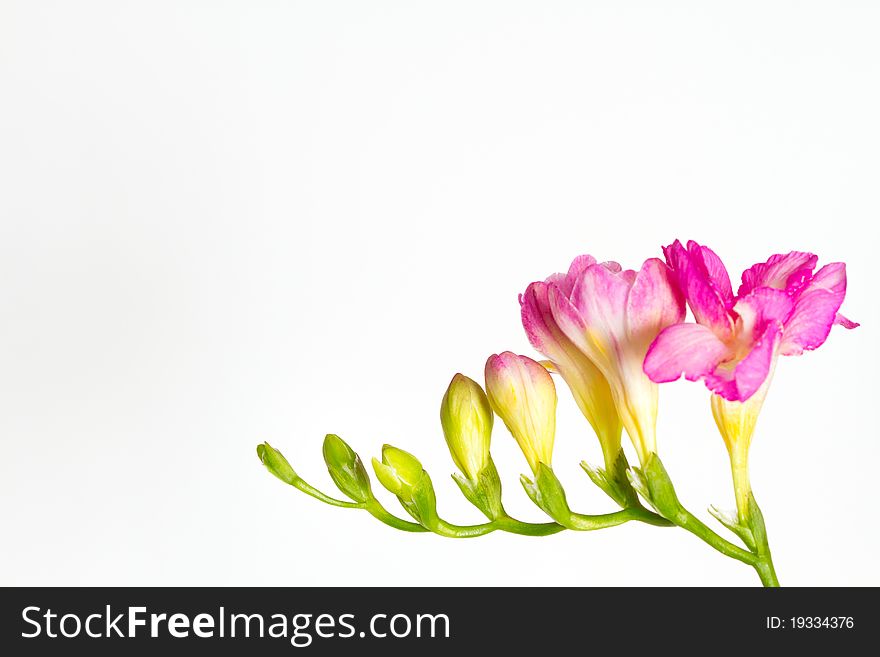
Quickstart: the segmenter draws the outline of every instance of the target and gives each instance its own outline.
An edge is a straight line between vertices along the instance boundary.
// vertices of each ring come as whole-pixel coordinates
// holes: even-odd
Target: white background
[[[433,475],[443,516],[463,524],[481,519],[455,488],[437,417],[440,398],[454,371],[480,378],[485,357],[505,348],[533,355],[519,324],[517,293],[584,251],[634,267],[675,238],[694,238],[717,249],[733,273],[776,252],[801,249],[848,263],[850,287],[843,311],[863,326],[849,333],[837,327],[820,351],[781,361],[752,447],[753,485],[766,515],[780,579],[788,585],[880,585],[876,471],[878,462],[877,227],[880,210],[880,11],[876,3],[394,2],[107,2],[0,2],[0,584],[141,585],[478,585],[757,584],[754,573],[683,532],[637,525],[536,540],[500,534],[466,542],[397,532],[361,513],[327,507],[283,485],[261,468],[254,447],[265,439],[284,451],[304,477],[332,493],[320,453],[324,433],[339,432],[367,460],[387,441],[416,453]],[[662,387],[659,450],[686,504],[702,515],[708,503],[733,506],[725,453],[702,385],[680,382]],[[562,389],[555,465],[575,508],[586,513],[612,510],[576,465],[580,459],[600,460],[598,444]],[[493,443],[510,510],[525,519],[542,519],[516,481],[526,462],[499,423]]]

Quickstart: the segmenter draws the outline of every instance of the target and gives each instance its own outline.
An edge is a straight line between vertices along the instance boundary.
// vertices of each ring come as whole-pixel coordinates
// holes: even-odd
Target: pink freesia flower
[[[610,386],[602,373],[576,345],[566,337],[553,318],[549,295],[550,286],[558,286],[570,294],[577,271],[596,262],[591,256],[582,256],[573,263],[568,274],[557,274],[544,281],[532,283],[520,297],[522,322],[531,344],[551,361],[554,370],[559,373],[570,389],[579,408],[594,430],[601,444],[606,468],[611,471],[620,453],[622,425],[614,403]]]
[[[574,260],[567,274],[551,276],[545,282],[531,284],[522,299],[523,322],[532,344],[553,362],[572,389],[579,404],[589,419],[591,414],[598,433],[612,434],[614,429],[601,427],[602,408],[608,406],[608,392],[620,421],[626,429],[643,465],[656,449],[657,386],[643,372],[642,364],[650,344],[665,327],[681,322],[684,316],[684,300],[667,265],[657,258],[647,259],[639,271],[624,270],[615,262],[598,263],[589,255]]]
[[[834,323],[851,329],[859,325],[838,314],[846,293],[846,276],[844,263],[831,263],[814,272],[817,262],[816,255],[794,251],[784,255],[774,255],[764,263],[755,264],[743,273],[742,282],[735,297],[726,269],[718,256],[709,248],[690,240],[686,248],[677,240],[663,250],[697,322],[673,325],[665,329],[650,346],[643,369],[652,380],[659,383],[676,380],[683,375],[689,380],[703,379],[710,390],[728,401],[745,401],[757,393],[769,378],[778,355],[796,355],[823,345]]]

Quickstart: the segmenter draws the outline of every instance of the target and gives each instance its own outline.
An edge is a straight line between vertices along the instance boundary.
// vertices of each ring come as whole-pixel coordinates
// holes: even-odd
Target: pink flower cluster
[[[520,299],[523,325],[533,346],[546,356],[571,388],[581,409],[595,428],[615,432],[599,415],[612,401],[620,424],[627,430],[642,460],[654,451],[657,396],[656,384],[676,380],[683,375],[691,381],[702,379],[713,393],[728,401],[745,402],[768,382],[778,355],[796,355],[823,345],[835,323],[849,329],[858,326],[838,313],[846,292],[845,264],[835,262],[816,270],[817,256],[803,251],[774,256],[746,270],[735,295],[723,261],[709,248],[690,241],[686,246],[677,240],[663,249],[665,260],[648,258],[638,271],[624,270],[617,262],[598,262],[590,255],[576,257],[567,272],[530,284]],[[684,322],[686,304],[693,314],[694,322]]]

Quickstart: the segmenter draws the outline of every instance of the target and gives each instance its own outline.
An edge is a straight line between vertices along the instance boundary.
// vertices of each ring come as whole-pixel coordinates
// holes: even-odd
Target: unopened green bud
[[[288,484],[293,485],[299,478],[289,463],[281,452],[271,446],[267,441],[257,446],[257,454],[261,461],[268,471],[281,480]]]
[[[410,515],[424,526],[430,528],[438,522],[436,511],[436,501],[433,487],[430,477],[416,457],[409,453],[386,444],[383,449],[381,462],[374,458],[372,461],[376,475],[382,485],[397,496],[402,505]]]
[[[327,434],[323,446],[323,456],[331,477],[338,488],[350,498],[357,502],[364,502],[372,498],[371,487],[369,477],[359,456],[339,436],[332,434]]]
[[[404,499],[411,499],[413,490],[424,472],[421,464],[416,457],[405,451],[387,444],[383,446],[381,462],[374,458],[372,461],[375,473],[381,484],[392,493]]]
[[[440,417],[445,439],[454,462],[467,479],[477,483],[481,471],[488,465],[490,442],[493,423],[493,413],[486,395],[481,386],[471,379],[461,374],[455,374],[444,396],[441,404]]]

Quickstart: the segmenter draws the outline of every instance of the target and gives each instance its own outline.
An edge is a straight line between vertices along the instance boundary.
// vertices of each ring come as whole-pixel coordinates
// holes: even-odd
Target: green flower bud
[[[493,413],[486,395],[480,385],[462,374],[455,374],[442,400],[440,414],[441,423],[446,441],[453,460],[465,477],[472,482],[478,482],[480,474],[489,463],[490,441],[493,423]]]
[[[424,471],[420,462],[416,457],[405,451],[386,444],[383,446],[381,462],[373,457],[372,463],[377,477],[382,485],[388,490],[399,497],[406,500],[411,499],[413,489],[419,481]]]
[[[439,520],[436,513],[436,502],[434,490],[430,477],[416,457],[406,451],[384,444],[381,462],[374,458],[372,461],[375,472],[381,484],[388,490],[396,495],[404,508],[415,520],[427,528],[434,527]]]
[[[263,464],[268,470],[272,474],[287,484],[293,485],[299,478],[287,460],[278,450],[274,448],[266,442],[257,446],[257,454]]]
[[[369,477],[359,456],[339,436],[332,434],[326,434],[323,446],[323,456],[331,477],[336,485],[343,493],[356,502],[364,502],[372,498],[372,494]]]

